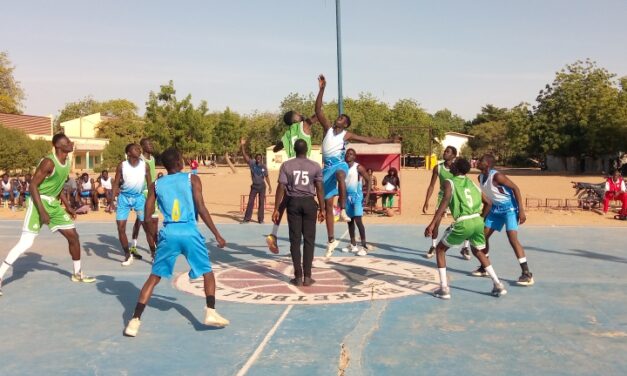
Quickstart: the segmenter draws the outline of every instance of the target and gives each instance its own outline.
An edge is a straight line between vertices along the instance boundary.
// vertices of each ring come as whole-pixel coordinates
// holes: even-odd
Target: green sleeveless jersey
[[[145,158],[142,153],[141,158],[141,159],[145,161],[145,162],[149,167],[151,181],[154,182],[156,178],[156,172],[155,159],[153,155],[152,154],[150,159],[145,159]]]
[[[444,189],[444,183],[445,181],[453,178],[454,176],[450,171],[449,169],[445,167],[445,163],[446,162],[442,161],[437,164],[439,180],[440,184],[440,192],[443,193]]]
[[[304,133],[303,129],[304,123],[299,121],[299,123],[295,123],[289,126],[288,130],[284,133],[281,139],[288,158],[295,158],[294,144],[298,139],[302,139],[306,142],[308,147],[307,156],[309,157],[311,153],[311,136]]]
[[[69,163],[69,157],[68,157],[64,166],[57,160],[56,154],[51,154],[46,157],[53,161],[54,165],[54,170],[51,175],[46,177],[38,187],[39,194],[56,198],[61,192],[70,172],[71,163]]]
[[[449,208],[454,219],[458,219],[459,217],[482,213],[481,212],[482,206],[482,195],[480,190],[467,176],[455,176],[451,179],[446,179],[452,183],[452,196],[449,204]]]

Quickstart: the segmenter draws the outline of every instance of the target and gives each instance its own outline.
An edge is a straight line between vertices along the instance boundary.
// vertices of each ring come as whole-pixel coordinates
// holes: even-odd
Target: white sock
[[[436,248],[435,247],[437,246],[438,242],[437,238],[433,238],[432,241],[432,247]]]
[[[523,263],[527,262],[527,261],[526,257],[523,257],[518,259],[519,263],[519,264],[523,264]]]
[[[495,284],[500,283],[500,282],[491,264],[489,266],[485,268],[486,271],[492,280]]]
[[[448,282],[446,274],[446,268],[438,268],[438,271],[440,278],[441,287],[446,287],[448,286]]]
[[[279,225],[275,224],[273,224],[272,233],[270,233],[276,237],[278,233]]]
[[[33,233],[27,232],[22,232],[20,239],[16,245],[10,250],[5,260],[0,267],[0,279],[2,279],[7,271],[17,259],[21,255],[26,251],[32,246],[37,235]]]
[[[470,248],[470,245],[469,240],[465,240],[463,244],[463,248]]]
[[[81,270],[81,261],[79,260],[74,260],[73,262],[74,274],[78,274]]]
[[[133,247],[137,247],[137,239],[132,239]]]

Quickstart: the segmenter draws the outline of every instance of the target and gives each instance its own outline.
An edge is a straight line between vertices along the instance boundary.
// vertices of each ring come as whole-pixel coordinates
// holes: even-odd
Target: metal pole
[[[336,0],[336,24],[337,46],[337,55],[338,77],[338,110],[340,115],[344,112],[343,105],[342,80],[342,65],[341,42],[341,19],[340,4],[340,0]]]

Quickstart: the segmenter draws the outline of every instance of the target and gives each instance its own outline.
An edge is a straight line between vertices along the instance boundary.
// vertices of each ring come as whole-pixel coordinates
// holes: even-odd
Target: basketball
[[[103,195],[101,194],[105,194],[105,188],[101,186],[97,188],[97,193]]]
[[[389,207],[386,211],[386,215],[389,217],[393,217],[394,215],[394,209],[390,208]]]

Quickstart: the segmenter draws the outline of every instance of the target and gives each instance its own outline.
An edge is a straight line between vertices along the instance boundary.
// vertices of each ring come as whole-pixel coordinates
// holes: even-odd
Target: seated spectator
[[[84,205],[88,205],[94,210],[97,205],[97,201],[94,200],[96,190],[95,189],[95,184],[93,178],[90,178],[87,173],[83,173],[80,178],[80,184],[78,185],[78,189],[81,202],[81,206]]]
[[[24,180],[20,181],[21,188],[21,195],[20,200],[21,202],[25,202],[29,197],[30,199],[30,185],[32,177],[33,176],[29,173],[24,176]]]
[[[607,213],[609,208],[609,204],[610,200],[617,200],[622,202],[622,205],[620,215],[625,217],[627,214],[627,195],[626,190],[625,183],[619,171],[621,170],[615,169],[612,176],[607,178],[605,185],[605,193],[603,203],[603,212]]]
[[[7,173],[4,173],[0,182],[0,187],[2,191],[2,199],[5,206],[8,202],[8,207],[12,210],[14,210],[15,199],[17,196],[18,192],[14,186],[14,182],[12,181]]]
[[[367,172],[370,178],[371,184],[371,192],[375,192],[379,190],[378,183],[377,179],[373,172],[372,168],[367,168]],[[367,199],[367,206],[373,208],[371,207],[375,207],[378,199],[376,193],[371,193],[369,197]],[[365,186],[367,182],[364,178],[363,182],[364,186],[363,187],[363,191],[367,193],[367,187]]]
[[[383,188],[386,192],[391,192],[382,195],[382,203],[384,208],[389,208],[393,207],[394,203],[394,197],[396,193],[400,190],[400,181],[397,169],[392,167],[388,170],[388,174],[384,177],[382,182]]]
[[[108,170],[103,170],[101,174],[97,179],[97,187],[94,193],[95,197],[94,196],[95,206],[95,210],[99,210],[99,200],[103,198],[106,200],[106,207],[105,212],[110,212],[109,208],[112,203],[112,183],[113,179],[108,175]]]
[[[75,179],[69,176],[68,177],[63,188],[62,194],[66,197],[68,203],[76,210],[78,202],[77,196],[78,192],[77,183]]]

